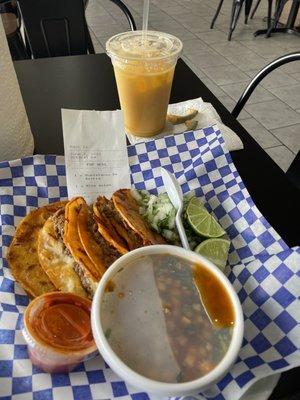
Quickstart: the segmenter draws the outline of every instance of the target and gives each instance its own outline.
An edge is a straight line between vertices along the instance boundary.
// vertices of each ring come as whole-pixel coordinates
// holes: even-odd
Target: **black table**
[[[119,108],[119,102],[111,62],[105,54],[90,55],[19,61],[14,63],[31,127],[35,140],[35,152],[42,154],[63,154],[63,145],[61,115],[61,108],[82,109],[111,110]],[[177,102],[201,96],[206,101],[212,103],[220,115],[224,123],[236,132],[244,143],[244,150],[232,152],[232,158],[242,178],[254,201],[262,213],[283,238],[289,246],[300,245],[299,207],[300,201],[299,191],[290,183],[283,172],[255,141],[239,123],[189,68],[183,61],[179,60],[176,69],[171,97],[171,102]],[[300,399],[300,391],[299,368],[294,370],[284,373],[271,398],[273,400]]]

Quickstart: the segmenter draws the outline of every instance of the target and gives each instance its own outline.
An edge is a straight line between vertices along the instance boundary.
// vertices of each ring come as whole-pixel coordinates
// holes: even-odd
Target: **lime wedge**
[[[214,264],[223,271],[226,265],[230,245],[230,241],[222,238],[211,238],[213,239],[208,239],[202,242],[196,247],[194,251],[199,254],[210,260]]]
[[[197,197],[192,197],[189,202],[186,210],[186,214],[188,222],[192,229],[199,235],[203,236],[207,238],[215,238],[223,236],[225,233],[224,229],[222,228],[213,216],[209,214],[209,213]]]

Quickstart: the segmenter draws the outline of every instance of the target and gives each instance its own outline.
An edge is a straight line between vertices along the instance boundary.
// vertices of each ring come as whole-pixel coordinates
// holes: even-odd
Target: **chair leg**
[[[286,4],[289,0],[282,0],[282,7],[280,9],[276,22],[275,28],[277,28],[278,23],[284,8]],[[291,6],[292,7],[295,2],[293,0]],[[298,4],[299,2],[299,0],[298,0]]]
[[[268,8],[267,25],[267,26],[268,31],[271,27],[272,21],[272,10],[273,0],[268,0]]]
[[[254,0],[245,0],[245,24],[249,23],[248,22],[248,20],[251,9],[253,1]]]
[[[277,13],[274,17],[274,29],[276,29],[281,15],[284,7],[285,5],[289,0],[279,0],[278,2],[278,6]]]
[[[244,0],[233,0],[232,10],[231,17],[229,32],[228,37],[228,41],[231,41],[232,34],[235,28],[241,11]]]
[[[282,12],[285,4],[288,0],[281,0],[279,1],[278,1],[274,16],[273,24],[270,24],[270,26],[266,34],[266,38],[270,37],[273,29],[275,29],[277,25]]]
[[[220,0],[220,2],[218,6],[217,10],[214,16],[210,26],[210,29],[213,29],[215,22],[220,12],[222,5],[224,1],[225,0]]]
[[[253,18],[260,4],[261,0],[257,0],[257,2],[250,16],[250,19],[254,19]]]

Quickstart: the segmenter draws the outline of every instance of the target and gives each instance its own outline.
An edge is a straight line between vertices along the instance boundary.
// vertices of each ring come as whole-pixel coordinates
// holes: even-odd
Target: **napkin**
[[[217,125],[193,132],[188,132],[128,147],[128,153],[132,185],[138,189],[146,189],[156,193],[164,190],[159,167],[163,166],[176,175],[184,193],[193,191],[217,218],[231,239],[231,245],[228,263],[225,271],[240,298],[245,316],[245,334],[242,348],[235,364],[223,379],[204,393],[200,393],[195,397],[202,400],[239,400],[250,387],[261,379],[300,365],[300,343],[299,280],[300,248],[290,249],[278,234],[263,217],[253,202],[234,165]],[[0,164],[0,208],[1,222],[0,239],[1,243],[0,276],[0,397],[15,399],[21,398],[74,399],[108,399],[117,398],[137,400],[155,400],[159,398],[134,388],[122,381],[99,357],[82,364],[69,374],[46,374],[32,365],[28,357],[25,343],[21,333],[22,315],[28,302],[28,297],[12,277],[5,257],[6,251],[14,233],[14,227],[30,209],[67,197],[64,156],[42,156],[38,155]]]
[[[0,100],[0,160],[8,160],[33,154],[34,143],[22,97],[8,46],[1,18],[0,19],[0,64],[1,68],[0,91],[1,95]]]
[[[168,113],[178,115],[184,115],[187,111],[190,108],[198,110],[198,115],[193,119],[198,121],[197,129],[208,127],[217,124],[221,132],[228,150],[231,151],[243,149],[243,144],[240,138],[228,127],[222,122],[220,117],[211,103],[204,102],[201,97],[194,99],[168,105]],[[162,133],[153,137],[143,138],[145,137],[139,137],[126,133],[130,143],[134,144],[147,141],[151,141],[172,134],[182,133],[187,130],[187,127],[183,124],[174,125],[167,123]]]

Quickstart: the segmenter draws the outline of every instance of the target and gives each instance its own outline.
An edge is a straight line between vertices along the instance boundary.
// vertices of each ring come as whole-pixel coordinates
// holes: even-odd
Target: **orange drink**
[[[113,37],[107,42],[106,47],[108,53],[112,59],[121,107],[124,115],[125,127],[126,131],[131,134],[144,137],[156,135],[162,131],[165,125],[167,109],[169,101],[175,66],[182,49],[182,42],[174,36],[160,32],[148,31],[145,37],[141,31],[123,33]]]

